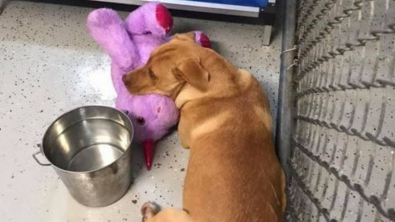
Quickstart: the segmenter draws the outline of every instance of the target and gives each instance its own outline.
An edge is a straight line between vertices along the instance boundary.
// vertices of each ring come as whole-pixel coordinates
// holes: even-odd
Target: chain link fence
[[[289,211],[288,220],[293,221],[395,221],[395,88],[395,0],[358,1],[354,0],[299,0],[297,4],[296,39],[297,50],[295,54],[297,66],[293,78],[296,84],[295,109],[294,116],[296,120],[292,142],[292,157],[288,164],[289,174]]]

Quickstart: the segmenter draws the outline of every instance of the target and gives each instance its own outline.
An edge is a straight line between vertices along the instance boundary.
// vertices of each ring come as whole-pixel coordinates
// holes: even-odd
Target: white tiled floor
[[[0,17],[0,148],[0,221],[28,221],[47,222],[68,221],[72,222],[87,221],[103,222],[114,221],[141,221],[139,211],[141,204],[148,200],[153,200],[164,206],[181,207],[181,198],[182,184],[189,151],[181,149],[176,132],[161,141],[156,153],[154,168],[149,172],[141,168],[142,154],[138,148],[134,148],[135,181],[127,195],[114,204],[103,208],[89,208],[82,206],[74,201],[51,167],[40,167],[31,156],[37,149],[45,129],[57,116],[75,107],[92,104],[112,105],[115,95],[110,78],[110,60],[94,42],[87,33],[84,25],[87,14],[92,9],[25,2],[12,2]],[[203,30],[214,42],[214,48],[239,67],[252,71],[269,93],[273,114],[275,114],[275,104],[277,97],[280,38],[276,38],[270,47],[262,47],[263,27],[209,21],[175,18],[175,31]],[[120,13],[124,18],[128,13]]]

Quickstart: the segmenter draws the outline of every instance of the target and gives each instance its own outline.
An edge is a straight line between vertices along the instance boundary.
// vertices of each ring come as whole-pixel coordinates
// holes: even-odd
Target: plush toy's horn
[[[143,145],[145,160],[146,167],[149,171],[151,169],[153,161],[153,157],[155,149],[154,145],[154,141],[152,139],[148,139],[144,141],[142,145]]]

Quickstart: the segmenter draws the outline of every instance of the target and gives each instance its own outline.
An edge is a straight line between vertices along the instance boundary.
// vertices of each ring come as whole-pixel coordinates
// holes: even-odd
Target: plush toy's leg
[[[172,29],[173,25],[173,19],[169,11],[163,4],[151,2],[152,3],[147,3],[141,6],[130,14],[125,20],[126,28],[129,33],[134,34],[153,34],[152,35],[165,37],[170,30]]]
[[[125,28],[125,26],[122,20],[116,12],[110,9],[103,8],[92,11],[88,16],[87,20],[86,25],[90,34],[93,38],[104,50],[108,54],[109,54],[113,62],[117,64],[117,66],[123,70],[128,71],[134,67],[130,67],[134,64],[138,64],[140,59],[135,44],[131,40]]]

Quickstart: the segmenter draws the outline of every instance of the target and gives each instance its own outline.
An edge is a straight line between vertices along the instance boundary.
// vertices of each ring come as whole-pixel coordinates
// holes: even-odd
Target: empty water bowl
[[[106,206],[117,201],[126,193],[130,186],[132,181],[131,162],[131,150],[130,148],[133,137],[133,127],[128,117],[123,112],[111,107],[99,106],[85,106],[70,111],[62,115],[51,124],[44,135],[41,149],[39,153],[34,154],[35,159],[42,165],[52,165],[57,173],[68,189],[71,195],[79,202],[84,205],[94,207]],[[41,152],[48,160],[51,164],[42,164],[35,156]]]

